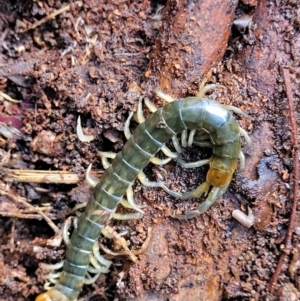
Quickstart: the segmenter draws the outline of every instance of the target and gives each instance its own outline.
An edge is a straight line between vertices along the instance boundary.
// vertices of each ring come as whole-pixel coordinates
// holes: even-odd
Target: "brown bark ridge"
[[[151,61],[145,75],[148,79],[147,86],[155,87],[159,87],[166,92],[178,97],[197,91],[200,83],[206,78],[207,74],[210,70],[224,55],[231,30],[231,24],[234,18],[237,1],[221,0],[214,1],[206,0],[197,1],[175,0],[170,0],[167,4],[162,17],[162,27],[155,46],[151,55]]]

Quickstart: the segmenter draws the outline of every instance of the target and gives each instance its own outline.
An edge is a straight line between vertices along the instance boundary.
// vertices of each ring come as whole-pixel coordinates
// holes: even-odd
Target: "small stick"
[[[55,233],[57,233],[59,232],[59,228],[47,217],[45,213],[42,212],[39,207],[36,207],[28,203],[27,199],[19,196],[18,197],[8,192],[1,190],[0,191],[0,195],[5,195],[9,197],[13,200],[18,203],[20,203],[29,208],[40,214],[46,221],[51,228],[52,228]]]
[[[37,212],[41,215],[48,224],[53,230],[56,233],[54,234],[58,234],[60,231],[60,230],[52,221],[39,207],[35,207]]]
[[[0,216],[8,217],[12,217],[22,219],[34,219],[41,220],[44,218],[38,214],[26,214],[18,211],[14,212],[0,211]]]
[[[37,27],[56,17],[58,15],[66,11],[70,10],[72,4],[68,4],[70,5],[66,5],[57,10],[56,10],[40,20],[30,26],[26,29],[22,30],[21,33],[23,33],[36,28]],[[76,1],[75,4],[76,5],[80,6],[82,5],[82,1]]]
[[[269,286],[269,290],[272,292],[276,284],[284,262],[286,256],[290,254],[292,247],[291,241],[293,232],[295,227],[295,220],[297,212],[298,196],[299,170],[299,164],[298,133],[298,129],[295,115],[295,111],[294,102],[291,83],[289,69],[283,69],[283,74],[288,102],[289,108],[289,113],[291,124],[292,137],[293,149],[294,157],[293,155],[294,166],[293,170],[294,174],[293,193],[293,201],[292,205],[290,218],[287,233],[285,239],[285,247],[282,252],[280,257],[275,271],[271,279]]]
[[[6,169],[7,175],[6,173],[7,179],[9,179],[14,180],[19,182],[38,183],[53,183],[72,184],[76,184],[79,182],[79,178],[77,174],[72,172],[66,171],[54,171],[32,170],[24,170],[10,169]]]
[[[12,220],[11,233],[11,237],[10,242],[11,244],[10,253],[13,253],[15,248],[15,231],[16,233],[15,228],[15,219]]]
[[[11,270],[11,276],[17,278],[22,281],[26,283],[27,283],[31,280],[30,278],[26,276],[26,274],[20,271],[17,271],[16,269],[12,269],[14,270]]]

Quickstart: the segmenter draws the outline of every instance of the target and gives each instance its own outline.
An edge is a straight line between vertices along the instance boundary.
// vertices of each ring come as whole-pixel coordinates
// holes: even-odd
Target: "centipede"
[[[244,114],[239,108],[232,106],[226,106],[205,97],[207,91],[220,87],[217,85],[207,85],[202,88],[196,96],[178,99],[174,99],[160,90],[156,90],[156,95],[169,103],[158,109],[147,99],[145,103],[152,113],[148,118],[144,119],[140,100],[135,119],[140,123],[131,135],[129,129],[130,115],[125,125],[124,131],[127,141],[121,151],[117,154],[101,152],[103,165],[106,169],[99,182],[95,182],[92,196],[89,200],[84,211],[79,217],[67,247],[65,260],[61,265],[62,271],[54,286],[47,291],[37,296],[36,301],[76,301],[84,284],[91,282],[88,273],[93,272],[97,275],[108,271],[110,262],[101,256],[97,247],[97,240],[106,224],[114,217],[124,219],[141,218],[143,212],[140,206],[134,203],[132,187],[137,177],[145,186],[162,188],[165,192],[174,197],[182,200],[205,197],[204,201],[196,209],[186,213],[172,216],[178,219],[191,219],[205,212],[218,200],[224,195],[238,166],[243,167],[245,163],[245,157],[241,149],[241,137],[244,137],[247,143],[252,143],[247,132],[240,127],[232,112]],[[195,168],[206,164],[210,165],[206,177],[206,181],[200,184],[196,189],[181,194],[170,189],[162,182],[152,182],[147,179],[143,170],[149,163],[161,164],[175,158],[185,168]],[[184,162],[179,155],[184,147],[193,144],[212,148],[212,154],[210,158],[193,162]],[[116,208],[120,203],[130,208],[137,210],[137,214],[126,214],[122,217],[116,213]],[[161,149],[169,158],[163,160],[155,156]],[[171,151],[166,145],[171,138],[176,152]],[[127,205],[122,197],[127,194]],[[177,136],[181,132],[181,145]],[[108,158],[113,160],[108,162]]]

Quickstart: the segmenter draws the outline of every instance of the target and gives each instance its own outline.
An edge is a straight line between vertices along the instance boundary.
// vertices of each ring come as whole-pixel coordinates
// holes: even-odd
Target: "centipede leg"
[[[77,124],[76,130],[78,139],[82,142],[90,142],[94,140],[95,138],[95,136],[93,135],[86,135],[84,134],[82,128],[80,115],[79,117],[78,115]]]
[[[100,273],[108,273],[110,265],[102,265],[97,259],[94,255],[91,255],[90,260],[90,264],[91,264],[88,269],[88,272],[95,274]]]
[[[133,209],[141,213],[142,214],[144,214],[144,212],[140,209],[144,206],[141,206],[137,205],[134,201],[133,190],[131,186],[130,185],[126,191],[126,195],[128,203],[130,207],[129,208]]]
[[[63,228],[63,239],[66,246],[68,246],[70,243],[70,235],[69,230],[71,227],[72,226],[75,228],[77,228],[77,224],[78,220],[77,217],[76,217],[70,216],[72,217],[68,217],[65,222]],[[78,210],[77,207],[76,210]]]
[[[206,85],[200,89],[198,93],[195,95],[200,98],[204,98],[204,97],[208,91],[217,89],[218,88],[226,88],[222,85],[218,84],[210,84]]]
[[[182,149],[181,149],[179,141],[176,135],[172,137],[172,141],[177,153],[181,153],[182,151]]]
[[[93,277],[89,275],[91,274],[87,273],[86,277],[85,275],[84,283],[85,285],[89,285],[95,283],[100,275],[102,273],[98,273],[93,276]]]
[[[44,276],[45,279],[52,284],[56,284],[58,280],[59,277],[61,276],[62,272],[52,273],[53,272],[49,273],[50,274]]]
[[[245,139],[248,145],[251,146],[252,144],[252,142],[250,136],[248,134],[243,128],[239,127],[240,132],[241,136],[243,136]]]
[[[143,215],[142,213],[125,213],[127,214],[114,213],[112,217],[113,219],[118,220],[131,220],[140,219],[144,216]]]
[[[123,207],[131,209],[134,209],[130,203],[128,202],[129,201],[123,198],[120,203]],[[146,205],[137,205],[137,207],[142,208],[146,207]]]
[[[157,157],[152,157],[150,160],[150,162],[156,165],[164,165],[171,161],[173,159],[171,158],[161,159]]]
[[[142,105],[142,99],[141,97],[138,103],[137,112],[133,115],[136,122],[138,122],[140,124],[144,122],[145,120],[145,118],[143,114]]]
[[[188,145],[188,140],[187,142],[188,134],[187,130],[183,130],[185,131],[182,131],[181,136],[181,144],[183,147],[187,147]]]
[[[210,136],[206,133],[198,133],[199,131],[197,132],[197,136],[196,133],[191,133],[194,131],[191,131],[189,139],[189,147],[191,142],[195,145],[202,147],[212,147],[212,142],[211,144]]]
[[[167,94],[161,90],[159,89],[157,89],[154,91],[157,96],[169,103],[174,101],[175,100],[171,95]]]
[[[192,130],[190,133],[188,140],[187,145],[190,146],[194,143],[194,144],[207,147],[208,146],[212,146],[211,142],[209,141],[203,141],[201,140],[206,140],[208,137],[207,133],[199,137],[197,137],[197,140],[194,140],[196,132],[195,130]],[[178,157],[177,161],[182,167],[187,168],[193,168],[202,166],[206,164],[209,164],[210,160],[211,159],[198,160],[200,161],[185,163],[181,157]],[[186,137],[182,138],[181,138],[183,141],[186,140]]]
[[[60,262],[54,264],[50,264],[40,263],[40,265],[43,269],[52,270],[58,270],[62,268],[63,267],[64,261],[60,261]]]
[[[243,152],[241,151],[239,155],[239,165],[240,163],[239,168],[239,170],[243,170],[245,167],[245,156]]]
[[[109,159],[114,159],[117,155],[116,153],[112,152],[106,152],[98,151],[99,156],[100,154],[102,164],[104,169],[108,169],[111,164],[108,160]]]
[[[251,117],[243,111],[237,107],[230,105],[221,105],[229,111],[232,111],[245,117],[249,119],[251,119]]]
[[[150,111],[151,112],[153,113],[157,111],[157,109],[155,105],[148,99],[150,98],[145,97],[144,100],[144,102],[147,107]]]
[[[131,132],[130,131],[130,127],[129,129],[131,119],[133,115],[133,111],[132,113],[131,111],[124,125],[124,134],[127,140],[129,140],[132,136]]]
[[[93,164],[90,164],[87,169],[85,178],[87,182],[90,186],[94,188],[99,182],[100,180],[91,173],[92,165]]]
[[[99,244],[97,243],[96,242],[93,246],[93,255],[97,260],[97,262],[103,266],[105,266],[108,270],[109,268],[112,263],[113,262],[103,257],[100,253]]]
[[[137,177],[142,184],[147,187],[162,187],[164,186],[163,182],[161,182],[149,181],[144,172],[140,172]]]
[[[161,150],[167,157],[172,158],[174,159],[178,157],[178,153],[175,153],[170,150],[165,144],[161,149]]]
[[[201,141],[197,142],[199,141],[194,141],[193,144],[201,147],[212,147],[212,143],[208,141],[204,141],[200,142]]]
[[[182,167],[187,168],[194,168],[202,166],[210,163],[210,159],[205,159],[193,162],[187,162],[187,163],[185,162],[180,158],[179,157],[177,161]]]
[[[49,290],[53,285],[54,284],[56,284],[61,274],[61,272],[54,272],[57,270],[62,269],[64,262],[65,261],[61,261],[61,262],[54,264],[49,264],[41,263],[40,266],[43,269],[52,271],[48,274],[44,275],[44,277],[47,281],[45,282],[44,287],[45,290]]]
[[[196,133],[196,130],[191,130],[189,134],[187,145],[187,146],[191,146],[192,145],[194,141],[194,137]]]

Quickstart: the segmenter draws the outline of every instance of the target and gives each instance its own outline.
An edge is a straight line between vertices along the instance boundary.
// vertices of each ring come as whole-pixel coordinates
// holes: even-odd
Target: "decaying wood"
[[[172,0],[167,2],[162,18],[162,26],[154,49],[151,55],[151,61],[148,69],[145,73],[147,80],[146,87],[159,87],[166,92],[171,94],[175,97],[181,97],[187,94],[198,91],[199,85],[209,77],[208,73],[222,58],[225,52],[231,30],[231,24],[234,18],[238,1],[222,0],[213,1],[207,0],[196,1],[178,0]]]

